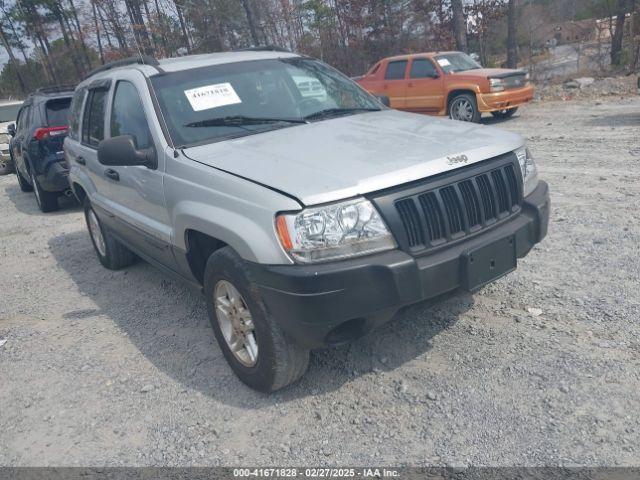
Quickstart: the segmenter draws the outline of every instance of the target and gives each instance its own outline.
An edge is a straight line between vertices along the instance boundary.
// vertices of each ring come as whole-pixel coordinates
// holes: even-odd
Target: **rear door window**
[[[402,61],[398,61],[390,62],[387,67],[385,75],[385,80],[393,80],[404,79],[407,65],[408,61],[406,59]]]
[[[87,99],[82,125],[82,143],[97,148],[98,144],[104,139],[104,119],[106,98],[108,90],[102,89],[90,91],[88,101]]]
[[[71,102],[71,98],[63,98],[59,99],[49,100],[46,104],[46,110],[47,126],[52,127],[69,125],[69,111]]]

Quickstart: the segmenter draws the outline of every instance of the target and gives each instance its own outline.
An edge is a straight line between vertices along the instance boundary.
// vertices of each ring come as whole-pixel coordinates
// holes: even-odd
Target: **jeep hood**
[[[519,135],[480,125],[442,119],[392,110],[374,112],[330,119],[190,148],[183,150],[186,156],[196,161],[245,178],[295,197],[304,205],[312,205],[344,199],[395,186],[489,159],[521,147],[525,143]],[[468,161],[462,159],[450,160],[466,154]]]

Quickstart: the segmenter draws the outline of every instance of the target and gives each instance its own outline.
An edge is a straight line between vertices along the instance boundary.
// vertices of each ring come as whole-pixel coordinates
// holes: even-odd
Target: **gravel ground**
[[[640,208],[640,99],[606,97],[599,104],[578,101],[534,104],[498,126],[525,134],[536,153],[542,176],[551,184],[553,204],[550,236],[523,261],[514,273],[474,295],[457,294],[436,305],[418,305],[405,310],[393,322],[349,347],[314,353],[306,376],[297,385],[268,397],[250,390],[237,380],[225,362],[208,323],[202,299],[144,262],[115,274],[102,268],[94,255],[80,209],[69,203],[58,213],[42,215],[37,211],[33,195],[20,192],[14,176],[0,178],[0,338],[7,340],[0,348],[0,465],[20,466],[33,465],[383,465],[640,465],[640,287]]]

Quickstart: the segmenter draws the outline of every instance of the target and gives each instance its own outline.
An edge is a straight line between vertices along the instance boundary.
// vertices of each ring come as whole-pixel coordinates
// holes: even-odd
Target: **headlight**
[[[315,263],[370,254],[396,248],[395,240],[377,211],[369,200],[357,199],[325,206],[310,208],[294,214],[281,214],[276,217],[276,230],[281,244],[286,252],[298,263]]]
[[[524,191],[524,196],[526,197],[534,191],[538,184],[538,173],[536,164],[529,149],[525,147],[523,147],[515,151],[518,158],[523,179]]]
[[[505,90],[505,88],[504,83],[502,79],[494,78],[490,78],[489,80],[490,84],[490,88],[491,92],[500,92]]]

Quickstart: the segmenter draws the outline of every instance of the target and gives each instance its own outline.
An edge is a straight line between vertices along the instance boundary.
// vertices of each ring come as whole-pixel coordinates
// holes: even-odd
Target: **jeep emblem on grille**
[[[464,163],[464,164],[468,163],[469,159],[466,155],[461,155],[459,156],[451,157],[447,157],[448,163],[450,165],[454,165]]]

